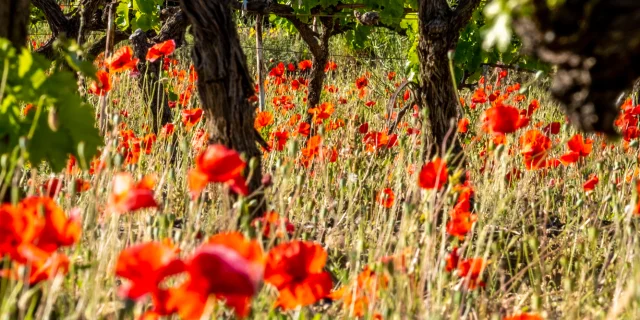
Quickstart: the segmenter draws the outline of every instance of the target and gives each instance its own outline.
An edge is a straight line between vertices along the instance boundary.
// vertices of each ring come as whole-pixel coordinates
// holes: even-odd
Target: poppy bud
[[[272,176],[269,174],[265,174],[262,178],[261,182],[264,187],[268,187],[272,185]]]
[[[53,107],[49,110],[48,117],[48,124],[51,130],[55,132],[58,130],[59,126],[59,121],[56,108],[54,107]]]

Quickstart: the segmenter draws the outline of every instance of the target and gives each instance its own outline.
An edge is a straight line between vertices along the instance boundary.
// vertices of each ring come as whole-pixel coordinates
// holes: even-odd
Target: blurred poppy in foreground
[[[111,194],[109,200],[108,206],[110,210],[115,213],[123,213],[130,212],[145,208],[156,208],[158,205],[154,198],[155,179],[150,176],[143,177],[143,179],[136,183],[129,173],[119,173],[114,176],[112,184],[113,185]]]
[[[433,161],[429,162],[423,166],[419,174],[418,184],[421,188],[426,189],[440,189],[446,184],[448,177],[448,172],[446,162],[439,158],[435,158]]]
[[[11,259],[6,261],[8,269],[0,270],[0,277],[6,277],[18,280],[24,279],[19,271],[25,266],[29,266],[28,283],[33,284],[51,279],[58,275],[67,273],[69,266],[69,260],[66,255],[56,252],[59,248],[74,245],[81,237],[81,225],[76,214],[68,215],[49,197],[27,197],[15,206],[6,204],[0,206],[0,256],[5,256]]]

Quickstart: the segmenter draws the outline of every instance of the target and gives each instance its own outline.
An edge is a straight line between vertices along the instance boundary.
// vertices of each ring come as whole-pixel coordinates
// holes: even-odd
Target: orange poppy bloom
[[[174,51],[176,47],[176,44],[174,40],[167,40],[167,41],[153,45],[148,51],[146,56],[146,60],[153,62],[164,56],[171,55]]]
[[[125,46],[116,51],[106,62],[109,68],[109,72],[120,72],[128,70],[135,70],[138,59],[133,59],[133,52],[130,46]]]
[[[276,246],[268,253],[264,276],[264,281],[278,288],[279,294],[276,305],[287,311],[298,307],[312,304],[329,295],[333,285],[331,277],[328,272],[323,271],[327,257],[327,253],[320,245],[310,242],[294,241]]]
[[[254,122],[254,126],[256,130],[261,130],[261,129],[270,125],[273,124],[274,117],[272,113],[268,111],[262,111],[257,114]]]
[[[378,297],[378,293],[381,288],[385,288],[388,284],[389,280],[385,274],[380,275],[367,266],[366,265],[362,272],[358,274],[357,279],[349,286],[344,286],[332,292],[329,296],[332,300],[343,300],[344,306],[344,310],[353,311],[349,316],[359,317],[363,317],[368,309],[370,304],[375,302]]]
[[[391,73],[390,71],[387,75],[387,77],[389,81],[393,81],[394,80],[396,76],[396,72],[391,71]]]
[[[486,93],[482,87],[480,87],[475,90],[473,95],[472,98],[472,103],[483,103],[487,102],[487,97]]]
[[[426,189],[440,189],[446,184],[448,177],[448,172],[446,162],[445,162],[439,158],[435,158],[433,161],[429,162],[423,166],[419,174],[419,178],[418,183],[421,188]]]
[[[113,184],[108,206],[113,213],[123,213],[130,212],[145,208],[157,208],[158,205],[154,198],[155,177],[147,176],[143,177],[143,179],[136,183],[129,173],[117,173],[114,177],[112,184]]]
[[[579,154],[579,156],[584,157],[588,156],[592,152],[593,142],[591,139],[584,139],[581,134],[575,134],[568,142],[568,146],[570,150]]]
[[[194,197],[198,196],[208,183],[225,183],[235,192],[244,195],[248,195],[248,188],[242,174],[247,164],[241,159],[239,154],[234,150],[229,149],[222,145],[211,145],[202,153],[196,159],[196,167],[189,172],[188,177],[189,189]]]
[[[366,76],[359,77],[361,78],[356,79],[356,87],[360,90],[361,90],[368,86],[368,80]]]
[[[296,130],[296,133],[306,137],[307,136],[310,134],[310,128],[311,130],[310,124],[305,122],[301,122],[298,126]]]
[[[486,284],[482,281],[481,276],[486,266],[486,262],[481,258],[471,258],[460,262],[458,265],[458,276],[465,279],[466,284],[468,289],[472,290],[478,287],[484,287]]]
[[[330,61],[326,63],[324,71],[325,73],[330,71],[334,71],[337,70],[337,66],[338,67],[336,63],[332,61]]]
[[[469,119],[465,118],[463,118],[458,121],[458,125],[457,125],[459,134],[460,133],[464,133],[468,132],[468,128],[470,123]]]
[[[446,230],[449,235],[457,237],[461,240],[471,231],[473,225],[477,219],[477,216],[468,211],[464,210],[459,210],[454,209],[451,213],[451,219],[446,226]]]
[[[313,64],[311,60],[304,60],[300,62],[299,62],[298,66],[299,70],[304,71],[305,71],[312,68],[313,66]]]
[[[103,70],[99,70],[96,74],[96,80],[91,83],[89,88],[89,92],[95,95],[102,96],[106,96],[109,91],[110,91],[112,87],[111,85],[111,81],[109,73]]]
[[[203,110],[200,108],[196,108],[194,109],[188,109],[182,110],[182,121],[185,126],[189,129],[196,125],[201,119],[203,115]]]
[[[130,281],[121,286],[119,290],[120,295],[129,299],[137,300],[148,294],[155,294],[158,290],[158,286],[164,278],[184,271],[184,265],[177,255],[177,249],[173,246],[158,242],[148,242],[124,249],[119,255],[116,266],[116,275]]]
[[[270,133],[271,139],[270,144],[273,149],[275,143],[275,150],[280,151],[284,150],[284,148],[289,138],[289,133],[286,131],[278,131]]]
[[[378,203],[385,208],[391,208],[393,205],[395,198],[394,192],[389,188],[385,188],[377,194],[376,198],[376,202]]]
[[[318,124],[323,122],[322,121],[326,119],[327,119],[332,115],[335,110],[335,108],[334,104],[327,102],[325,102],[314,108],[309,109],[308,112],[309,113],[313,115],[314,123]]]
[[[538,130],[530,130],[520,137],[521,149],[520,153],[524,156],[525,165],[528,170],[535,170],[544,167],[546,163],[545,159],[547,155],[547,150],[551,148],[551,140]]]

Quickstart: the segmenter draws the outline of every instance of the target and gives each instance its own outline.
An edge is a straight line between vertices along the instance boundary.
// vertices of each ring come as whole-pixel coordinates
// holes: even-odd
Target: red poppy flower
[[[486,266],[486,262],[481,258],[471,258],[460,262],[458,265],[458,276],[469,280],[465,280],[467,287],[472,290],[478,287],[484,287],[485,283],[481,280],[481,276]]]
[[[119,255],[116,266],[116,275],[130,281],[120,288],[119,292],[121,296],[136,300],[148,294],[154,294],[159,290],[158,287],[164,278],[184,271],[184,264],[177,256],[177,249],[173,246],[158,242],[148,242],[124,249]]]
[[[301,122],[296,130],[297,133],[303,136],[308,136],[310,133],[310,128],[311,130],[310,124],[305,122]]]
[[[293,63],[289,63],[287,66],[287,70],[290,72],[294,72],[296,71],[296,67]],[[283,67],[284,70],[284,63],[282,63]]]
[[[45,197],[29,197],[20,202],[19,209],[24,212],[29,212],[25,216],[40,216],[44,217],[44,222],[43,227],[39,233],[37,243],[38,248],[48,253],[51,253],[64,246],[71,246],[79,241],[81,234],[82,226],[79,220],[78,216],[67,217],[65,213],[51,198]]]
[[[25,245],[29,245],[39,236],[40,232],[44,226],[40,217],[39,212],[31,210],[23,210],[15,206],[4,204],[0,206],[0,232],[0,256],[8,255],[12,260],[24,261],[17,249]]]
[[[368,101],[364,104],[368,107],[372,107],[376,105],[376,102],[374,101],[370,101],[372,100]]]
[[[312,114],[313,116],[314,123],[318,124],[322,123],[323,120],[327,119],[334,113],[335,109],[335,107],[333,103],[327,102],[325,102],[314,108],[308,109],[308,113]]]
[[[520,117],[519,110],[511,106],[497,105],[486,110],[484,115],[483,126],[488,132],[495,133],[503,133],[503,134],[515,132],[522,123],[519,123]]]
[[[175,125],[172,123],[168,123],[164,125],[161,131],[161,136],[163,137],[167,137],[173,134],[175,130]]]
[[[242,174],[247,164],[241,159],[239,154],[234,150],[229,149],[222,145],[211,145],[202,153],[196,159],[196,167],[189,172],[188,177],[189,188],[193,197],[197,197],[209,182],[217,183],[225,183],[235,192],[244,195],[248,195],[248,188]]]
[[[89,88],[89,92],[95,95],[106,96],[111,89],[111,82],[109,73],[103,70],[99,70],[96,74],[97,80],[92,82]]]
[[[378,203],[385,208],[391,208],[393,205],[395,198],[394,192],[389,188],[385,188],[377,194],[376,198],[376,202]]]
[[[274,117],[272,113],[268,111],[262,111],[257,114],[254,122],[254,126],[257,130],[261,130],[261,129],[270,125],[273,124]]]
[[[530,130],[520,137],[521,149],[521,153],[524,158],[526,168],[530,170],[540,169],[546,165],[545,159],[547,155],[547,151],[551,146],[551,140],[538,130]]]
[[[146,56],[146,60],[151,61],[149,62],[154,62],[160,58],[166,56],[171,55],[174,51],[176,47],[176,44],[174,40],[167,40],[167,41],[153,45],[149,50]]]
[[[275,145],[275,150],[279,151],[283,151],[289,138],[289,132],[285,131],[275,131],[270,134],[271,139],[270,142],[270,146],[273,148]]]
[[[327,296],[331,291],[333,284],[328,272],[323,271],[327,257],[325,250],[318,244],[300,241],[294,241],[276,246],[268,253],[265,271],[264,280],[278,289],[279,295],[276,305],[287,311],[298,307],[312,304]]]
[[[475,103],[483,103],[487,102],[487,96],[484,90],[484,88],[480,87],[475,90],[473,95],[472,98],[472,102]]]
[[[369,124],[366,122],[362,124],[358,127],[358,132],[361,134],[366,134],[368,132],[369,128]]]
[[[284,75],[285,70],[285,66],[284,63],[280,62],[280,63],[270,70],[269,75],[271,77],[278,78],[282,78]]]
[[[196,125],[201,119],[203,115],[203,110],[200,108],[196,108],[194,109],[188,109],[182,110],[182,120],[184,125],[189,129]]]
[[[120,72],[128,70],[135,70],[139,59],[133,59],[133,52],[130,46],[125,46],[116,51],[106,62],[109,68],[109,72]]]
[[[324,71],[325,73],[330,71],[334,71],[337,70],[337,66],[338,67],[336,63],[332,61],[330,61],[326,63]]]
[[[308,60],[304,60],[300,62],[299,61],[298,67],[301,71],[305,71],[312,68],[313,64],[312,61]]]
[[[279,217],[279,213],[272,211],[265,213],[264,217],[257,218],[252,221],[252,226],[256,227],[258,225],[262,226],[262,233],[264,237],[269,238],[271,234],[272,227],[276,229],[275,235],[278,237],[283,237],[285,233],[291,235],[295,232],[295,226],[286,218]]]
[[[460,133],[464,133],[468,132],[468,128],[470,123],[469,119],[465,118],[463,118],[458,121],[458,132]]]
[[[583,184],[583,188],[585,192],[593,191],[598,183],[599,181],[599,179],[596,174],[592,174],[588,180]]]
[[[551,122],[551,123],[544,127],[543,130],[546,134],[558,134],[560,131],[561,126],[560,122]]]
[[[577,153],[582,157],[586,157],[591,153],[593,145],[593,140],[589,139],[584,140],[581,134],[575,134],[568,142],[568,146],[570,150]]]
[[[435,158],[433,161],[429,162],[423,166],[419,174],[419,178],[418,183],[421,188],[426,189],[440,189],[444,186],[447,181],[448,177],[448,172],[446,162],[445,162],[439,158]]]
[[[537,314],[531,313],[521,313],[509,316],[503,318],[503,320],[543,320],[543,317]]]
[[[391,71],[391,73],[390,71],[387,75],[387,77],[389,81],[393,81],[394,80],[396,76],[396,72]]]
[[[154,193],[153,189],[155,185],[155,179],[150,176],[143,177],[143,179],[136,183],[134,181],[130,174],[126,173],[119,173],[114,176],[112,184],[113,184],[108,206],[112,212],[119,213],[123,213],[130,212],[145,208],[157,208],[158,205],[154,198]]]
[[[446,230],[449,235],[457,237],[461,240],[471,231],[473,225],[477,219],[477,216],[466,210],[454,209],[451,214],[451,218],[448,223],[447,221]]]
[[[458,249],[460,248],[454,247],[452,251],[447,255],[446,261],[447,263],[445,268],[447,272],[450,272],[457,269],[460,260],[460,256],[458,254]]]
[[[356,87],[361,90],[362,89],[368,86],[368,80],[366,76],[359,77],[361,78],[356,79]]]

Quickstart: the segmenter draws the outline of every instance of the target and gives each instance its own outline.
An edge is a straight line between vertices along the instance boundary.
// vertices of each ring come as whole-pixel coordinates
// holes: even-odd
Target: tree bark
[[[27,29],[30,11],[29,8],[30,0],[0,0],[0,37],[8,39],[16,48],[24,47],[26,43],[28,31]]]
[[[233,19],[229,0],[181,0],[181,6],[192,25],[192,31],[195,41],[192,54],[194,65],[199,77],[197,85],[199,97],[203,107],[207,121],[207,128],[210,135],[210,142],[221,144],[245,154],[246,158],[258,162],[248,182],[250,191],[254,192],[258,204],[252,211],[251,217],[261,216],[266,207],[264,196],[259,190],[262,185],[261,160],[262,155],[257,145],[258,137],[254,128],[255,110],[247,99],[254,94],[253,82],[246,67],[246,59],[239,42],[236,23]]]
[[[420,86],[417,97],[420,106],[427,108],[428,112],[427,130],[423,133],[427,144],[425,148],[425,158],[439,152],[443,157],[450,148],[454,154],[463,150],[455,136],[459,104],[453,84],[453,80],[449,67],[449,51],[455,49],[458,41],[461,29],[466,26],[473,12],[479,3],[479,0],[461,0],[456,8],[450,8],[446,0],[421,0],[419,4],[420,34],[418,53],[421,62],[420,69]]]
[[[626,91],[630,90],[640,75],[640,30],[637,26],[640,13],[640,1],[626,0],[593,1],[583,0],[565,1],[550,8],[544,0],[532,0],[534,10],[531,16],[514,20],[514,28],[522,40],[523,46],[522,51],[535,56],[540,60],[558,66],[550,92],[562,105],[572,124],[585,132],[598,131],[614,137],[618,135],[615,124],[619,112],[618,97]]]
[[[173,39],[176,43],[176,47],[181,47],[184,43],[184,36],[188,22],[187,17],[182,10],[176,12],[166,21],[158,35],[152,39],[149,39],[146,33],[139,29],[130,38],[134,53],[135,58],[139,59],[137,66],[141,75],[138,81],[138,85],[142,89],[145,101],[148,101],[153,123],[152,128],[155,133],[158,133],[161,127],[172,121],[172,113],[168,103],[168,98],[165,93],[164,85],[159,81],[161,70],[161,60],[151,63],[146,61],[146,54],[153,44],[162,42]]]

